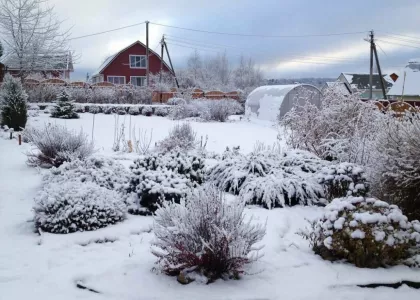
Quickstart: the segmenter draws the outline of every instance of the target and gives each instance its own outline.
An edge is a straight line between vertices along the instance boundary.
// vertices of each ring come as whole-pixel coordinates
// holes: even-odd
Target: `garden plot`
[[[314,207],[297,207],[268,210],[250,206],[244,210],[247,216],[253,216],[255,222],[267,222],[267,233],[262,241],[264,257],[253,265],[241,280],[217,281],[208,285],[194,282],[186,286],[179,284],[176,279],[159,273],[154,270],[156,258],[150,253],[150,243],[154,238],[150,229],[153,222],[151,217],[131,216],[124,222],[94,231],[60,235],[44,233],[40,236],[33,229],[32,216],[33,196],[41,184],[41,174],[25,165],[25,152],[29,149],[28,145],[18,146],[15,140],[0,139],[0,183],[0,238],[4,243],[0,249],[0,292],[5,299],[164,299],[194,299],[198,297],[204,299],[301,299],[418,299],[419,291],[405,286],[398,289],[382,288],[373,289],[359,288],[359,284],[398,282],[402,280],[415,281],[419,278],[419,270],[401,266],[385,269],[362,269],[340,262],[333,263],[323,260],[309,249],[308,243],[295,233],[306,226],[308,221],[321,216],[323,209]],[[77,285],[89,289],[79,289]]]
[[[193,128],[197,133],[197,138],[199,139],[208,137],[206,150],[220,153],[224,151],[226,147],[233,147],[240,146],[240,150],[245,153],[252,152],[256,141],[259,141],[271,145],[277,141],[278,131],[271,122],[256,121],[238,120],[224,123],[214,122],[190,122]],[[113,115],[94,114],[80,114],[80,119],[75,119],[67,120],[50,118],[50,114],[41,114],[28,120],[29,126],[41,127],[49,123],[63,125],[70,129],[78,131],[82,130],[91,138],[94,115],[95,121],[93,136],[96,148],[101,152],[110,153],[114,140],[115,120]],[[139,129],[146,131],[148,136],[152,131],[152,146],[157,142],[162,140],[168,135],[168,131],[175,125],[186,121],[174,121],[167,118],[152,116],[152,117],[123,115],[118,117],[120,126],[123,123],[125,127],[126,138],[128,141],[129,135],[130,118],[132,130],[135,128],[137,135]]]

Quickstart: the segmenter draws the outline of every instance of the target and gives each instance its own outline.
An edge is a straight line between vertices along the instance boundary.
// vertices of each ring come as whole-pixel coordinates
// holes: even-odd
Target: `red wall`
[[[146,76],[146,69],[131,69],[129,63],[129,55],[146,55],[146,47],[145,47],[138,43],[134,45],[121,53],[106,67],[102,73],[104,76],[104,81],[108,81],[107,76],[126,76],[126,83],[130,83],[130,76]],[[161,61],[159,57],[155,55],[150,52],[149,63],[149,73],[158,73],[160,70]],[[163,71],[170,72],[170,70],[163,63]]]

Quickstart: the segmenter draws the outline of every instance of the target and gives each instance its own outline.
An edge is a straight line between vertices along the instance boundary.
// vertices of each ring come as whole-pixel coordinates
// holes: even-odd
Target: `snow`
[[[206,150],[221,153],[228,147],[231,148],[239,145],[241,152],[248,153],[253,150],[256,141],[264,142],[267,145],[271,145],[277,141],[278,130],[274,127],[272,123],[259,120],[253,120],[249,121],[243,120],[223,123],[217,122],[200,122],[190,121],[190,124],[197,133],[197,139],[208,137]],[[150,132],[153,130],[153,135],[151,145],[155,145],[155,143],[162,140],[169,134],[169,130],[176,125],[187,121],[176,121],[161,117],[153,116],[149,117],[141,116],[131,116],[131,126],[136,128],[136,132],[140,129]],[[114,125],[115,123],[113,115],[97,114],[95,116],[94,136],[95,148],[109,154],[111,152],[114,139]],[[42,127],[46,124],[50,123],[54,123],[65,126],[69,129],[79,132],[82,127],[82,130],[91,137],[93,118],[94,114],[83,113],[78,120],[66,120],[50,118],[49,114],[42,114],[38,117],[28,119],[29,126]],[[130,122],[130,115],[119,116],[119,124],[124,123],[127,135]]]
[[[65,300],[84,299],[90,300],[103,299],[131,300],[138,299],[235,299],[321,299],[325,300],[358,299],[383,300],[399,299],[410,300],[418,299],[419,291],[405,286],[398,289],[383,288],[363,289],[355,285],[360,284],[398,282],[402,280],[418,281],[420,270],[401,266],[384,269],[360,269],[345,263],[324,261],[312,252],[307,241],[298,236],[296,232],[308,226],[307,220],[314,220],[322,216],[323,210],[318,207],[297,207],[268,210],[250,206],[244,212],[256,222],[267,222],[267,233],[262,242],[265,246],[262,250],[263,257],[251,267],[241,280],[217,281],[207,286],[197,281],[185,286],[178,283],[175,278],[154,272],[156,259],[150,251],[150,246],[154,236],[151,230],[153,221],[151,217],[129,215],[126,221],[93,231],[72,233],[64,235],[34,232],[33,215],[34,196],[40,190],[44,171],[27,166],[25,153],[31,148],[28,144],[18,145],[16,140],[8,140],[6,135],[0,141],[0,274],[0,299],[32,299],[36,300],[57,299]],[[246,153],[251,151],[257,139],[271,145],[276,140],[277,130],[264,122],[237,121],[229,123],[207,123],[191,122],[198,135],[209,135],[208,150],[222,152],[226,146],[240,146],[242,151]],[[122,162],[127,166],[135,156],[121,157],[112,152],[114,120],[112,116],[98,114],[95,118],[94,140],[99,154],[128,160]],[[137,116],[132,118],[132,124],[145,129],[154,129],[153,142],[162,139],[176,122],[165,118]],[[93,115],[81,113],[81,120],[56,120],[44,115],[28,119],[31,126],[41,126],[45,123],[52,122],[65,125],[71,129],[82,129],[90,135]],[[76,288],[76,282],[100,292],[100,294]],[[355,198],[353,203],[346,204],[351,206],[361,199]],[[415,227],[420,231],[420,224],[415,223]]]
[[[420,70],[413,70],[407,67],[402,73],[389,91],[387,95],[392,96],[402,96],[404,93],[404,96],[420,96]]]

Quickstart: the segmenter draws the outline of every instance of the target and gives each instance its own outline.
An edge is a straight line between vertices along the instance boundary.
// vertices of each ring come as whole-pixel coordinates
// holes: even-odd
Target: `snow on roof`
[[[107,57],[103,62],[98,69],[93,72],[91,76],[93,77],[100,74],[99,73],[114,59],[119,53],[120,52],[116,53]]]
[[[337,82],[326,82],[326,86],[327,88],[331,88],[337,91],[339,91],[344,95],[348,95],[351,93],[349,89],[345,83],[340,81],[335,81]]]
[[[356,88],[362,90],[368,89],[369,87],[369,80],[370,74],[368,73],[357,73],[343,72],[342,74],[346,79],[348,83],[352,88]],[[381,82],[380,77],[378,73],[374,73],[373,76],[373,88],[378,89],[382,88],[381,87]],[[386,88],[390,88],[392,86],[393,82],[391,78],[386,74],[383,74],[382,76],[384,80]]]
[[[392,96],[402,96],[404,88],[404,95],[409,96],[420,96],[420,71],[411,69],[406,67],[403,74],[399,77],[390,90],[387,95]]]

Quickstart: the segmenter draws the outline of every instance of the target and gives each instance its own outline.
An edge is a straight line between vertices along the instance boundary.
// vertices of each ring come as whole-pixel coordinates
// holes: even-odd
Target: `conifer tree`
[[[57,118],[70,119],[76,119],[80,116],[76,113],[75,109],[74,101],[70,100],[70,97],[68,93],[64,90],[59,94],[55,103],[54,109],[51,114],[51,117]]]
[[[10,128],[12,128],[16,131],[20,130],[25,127],[27,120],[27,100],[28,96],[23,88],[22,84],[19,78],[13,78],[10,74],[6,74],[4,78],[4,82],[1,88],[0,93],[0,104],[1,116],[0,120],[2,125],[6,125]]]

